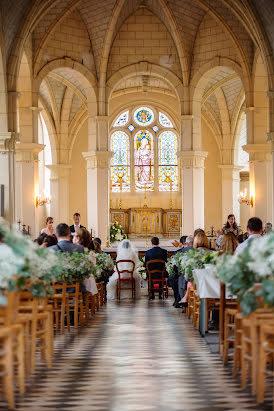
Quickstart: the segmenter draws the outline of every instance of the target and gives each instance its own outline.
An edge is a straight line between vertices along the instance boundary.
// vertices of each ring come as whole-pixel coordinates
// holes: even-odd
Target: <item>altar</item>
[[[149,235],[165,236],[180,237],[181,219],[182,211],[178,209],[170,209],[166,210],[161,208],[153,208],[144,207],[140,208],[118,209],[110,209],[110,219],[111,223],[117,222],[122,225],[126,233],[131,238],[145,237]]]

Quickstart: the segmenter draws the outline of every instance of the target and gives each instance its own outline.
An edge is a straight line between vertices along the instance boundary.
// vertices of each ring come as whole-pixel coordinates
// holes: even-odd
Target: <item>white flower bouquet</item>
[[[101,268],[103,270],[110,272],[114,269],[114,264],[113,260],[109,254],[105,253],[100,253],[96,255],[96,262]]]
[[[147,279],[147,275],[145,265],[145,257],[143,257],[139,259],[140,263],[140,264],[137,269],[138,272],[142,278],[142,279],[146,281]]]
[[[74,279],[80,282],[87,278],[92,274],[96,277],[97,275],[97,271],[96,267],[93,262],[92,256],[87,253],[77,253],[79,252],[71,253],[67,253],[57,252],[59,260],[59,264],[62,268],[62,277],[61,275],[63,281],[70,281]]]
[[[120,225],[117,221],[112,224],[111,223],[110,230],[110,243],[112,243],[116,241],[122,241],[122,240],[127,238],[126,234],[125,234],[123,229],[121,225]]]

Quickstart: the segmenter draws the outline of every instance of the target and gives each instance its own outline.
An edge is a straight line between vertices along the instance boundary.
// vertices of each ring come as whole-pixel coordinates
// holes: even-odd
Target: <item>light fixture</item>
[[[38,194],[36,197],[36,202],[35,200],[36,207],[45,205],[46,204],[50,204],[51,202],[51,197],[49,196],[44,195],[46,194]]]
[[[238,196],[238,199],[239,203],[245,203],[246,205],[250,205],[252,208],[254,204],[254,200],[253,196],[250,196],[250,200],[247,195],[247,190],[246,188],[244,192],[240,192]]]

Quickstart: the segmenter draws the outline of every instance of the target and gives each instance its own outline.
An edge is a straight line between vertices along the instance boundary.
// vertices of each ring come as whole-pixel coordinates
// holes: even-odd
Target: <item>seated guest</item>
[[[221,248],[221,246],[223,235],[223,231],[221,230],[217,230],[217,237],[215,245],[215,249],[218,250],[222,249]]]
[[[44,228],[41,230],[41,234],[44,233],[47,235],[56,235],[56,234],[55,230],[53,226],[54,221],[52,217],[47,217],[46,222],[46,228]]]
[[[86,229],[86,227],[82,226],[80,223],[80,215],[77,211],[73,216],[74,224],[73,223],[70,227],[70,230],[73,235],[78,231],[78,229],[82,228]]]
[[[58,240],[57,244],[50,247],[49,248],[55,250],[53,251],[58,251],[70,253],[75,252],[83,253],[84,249],[81,245],[77,245],[73,244],[70,240],[71,238],[71,234],[70,229],[68,225],[64,223],[62,223],[57,225],[56,229],[56,233],[57,239]]]
[[[159,238],[154,236],[151,240],[152,246],[152,248],[146,251],[145,256],[145,266],[146,268],[146,263],[149,261],[158,259],[167,262],[168,253],[167,250],[163,249],[159,246]],[[154,264],[150,264],[149,267],[150,270],[155,270],[159,269],[159,273],[161,272],[163,267],[164,266],[160,263],[156,263]],[[152,279],[159,278],[159,276],[160,275],[156,272],[152,274]],[[152,289],[151,295],[151,299],[155,299],[154,291]],[[163,298],[162,297],[162,295],[160,291],[159,293],[159,299]],[[147,274],[147,279],[148,277],[148,272]],[[167,276],[167,273],[164,275]]]
[[[178,250],[175,251],[175,253],[181,252],[184,253],[192,249],[193,249],[193,237],[191,236],[187,236],[187,238],[186,236],[183,244],[183,247]],[[183,237],[181,237],[180,242],[182,238]]]
[[[198,232],[194,239],[193,245],[193,249],[204,249],[209,250],[209,242],[207,237],[204,232],[200,231],[201,232]]]
[[[89,248],[91,240],[91,236],[88,230],[87,230],[83,228],[79,228],[75,234],[73,238],[73,244],[79,245],[84,247],[84,252],[89,251]]]
[[[57,244],[57,237],[54,235],[46,235],[46,237],[45,237],[41,246],[43,248],[47,248]]]
[[[238,236],[238,240],[239,244],[243,243],[248,237],[248,233],[246,232],[244,233],[243,233]]]
[[[248,245],[249,241],[254,240],[254,241],[259,238],[261,237],[263,226],[261,219],[256,217],[253,217],[248,220],[247,229],[248,235],[248,239],[242,243],[238,245],[237,249],[236,249],[235,253],[238,253],[245,249]]]
[[[267,233],[272,231],[272,223],[268,222],[264,225],[264,229],[263,233],[264,235],[267,234]]]
[[[101,243],[101,239],[99,238],[94,238],[93,241],[94,248],[95,252],[100,254],[101,252],[102,254]]]
[[[45,237],[47,237],[47,234],[46,233],[42,233],[34,240],[34,244],[35,243],[40,246],[42,245]]]
[[[238,245],[238,243],[237,239],[234,234],[230,232],[231,233],[224,234],[222,237],[221,250],[220,248],[219,255],[226,253],[234,254],[235,251]]]

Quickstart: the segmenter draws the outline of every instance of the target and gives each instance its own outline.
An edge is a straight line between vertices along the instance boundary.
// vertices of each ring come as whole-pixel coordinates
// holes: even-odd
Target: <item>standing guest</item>
[[[231,232],[237,237],[239,236],[240,230],[235,220],[235,218],[234,214],[229,214],[231,215],[228,215],[226,224],[224,226],[222,232],[223,230],[223,234],[228,234],[226,233]]]
[[[148,261],[154,260],[158,259],[167,262],[168,253],[167,250],[163,249],[159,246],[159,238],[154,236],[151,240],[152,246],[152,248],[146,251],[145,256],[145,268]],[[161,263],[156,263],[154,264],[150,264],[149,267],[150,270],[159,270],[159,274],[158,272],[153,273],[151,277],[152,279],[159,278],[159,275],[162,270],[163,266]],[[155,299],[154,290],[152,290],[151,295],[151,299]],[[162,294],[163,293],[159,292],[159,299],[162,299]],[[147,279],[148,277],[148,272],[147,274]],[[165,276],[167,277],[167,272]]]
[[[235,252],[236,254],[240,252],[246,248],[247,247],[250,240],[255,240],[261,237],[262,232],[263,228],[262,220],[261,219],[256,217],[253,217],[248,220],[247,229],[248,235],[248,239],[240,244],[238,246]]]
[[[102,254],[101,243],[101,239],[99,238],[94,238],[93,240],[94,250],[95,252],[100,254],[101,252]]]
[[[67,224],[63,223],[57,225],[56,229],[56,233],[57,239],[58,240],[57,244],[50,247],[49,248],[55,250],[53,251],[58,251],[70,253],[75,252],[84,253],[84,248],[80,245],[74,244],[70,241],[71,237],[71,233],[70,228]]]
[[[75,234],[78,230],[79,229],[81,228],[86,229],[86,227],[82,226],[80,223],[80,218],[81,218],[79,213],[77,211],[73,216],[74,224],[73,224],[69,227],[72,234],[75,235]]]
[[[43,248],[47,248],[57,244],[57,237],[54,235],[46,235],[46,238],[45,236],[42,244],[41,247]]]
[[[237,239],[233,233],[227,233],[222,236],[221,248],[219,252],[219,255],[226,253],[234,254],[235,251],[238,245],[238,243]]]
[[[272,231],[272,223],[268,222],[264,225],[264,229],[263,234],[267,234],[268,232]]]
[[[46,228],[44,228],[41,230],[41,234],[45,233],[45,234],[50,236],[52,235],[56,235],[55,228],[54,230],[53,224],[54,222],[53,217],[47,217],[46,222]]]

